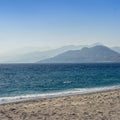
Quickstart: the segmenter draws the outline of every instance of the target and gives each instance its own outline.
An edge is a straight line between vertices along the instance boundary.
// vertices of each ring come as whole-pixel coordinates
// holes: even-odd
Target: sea
[[[47,98],[63,96],[78,94],[84,94],[102,91],[114,89],[119,89],[120,87],[120,63],[86,63],[81,64],[0,64],[0,104],[8,103],[13,102],[23,101],[36,99]]]

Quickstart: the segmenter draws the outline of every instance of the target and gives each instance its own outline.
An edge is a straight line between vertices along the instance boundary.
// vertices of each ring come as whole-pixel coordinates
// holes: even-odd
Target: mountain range
[[[53,57],[57,55],[67,51],[70,50],[78,50],[86,46],[82,45],[78,45],[78,46],[71,45],[67,45],[69,46],[64,46],[59,48],[53,49],[42,51],[35,51],[21,54],[17,54],[15,55],[9,54],[9,56],[3,55],[5,56],[0,56],[1,60],[0,58],[0,62],[15,63],[34,63],[40,60],[42,60]],[[3,61],[2,59],[3,57]]]
[[[117,52],[105,46],[101,45],[96,45],[98,46],[89,47],[91,48],[85,47],[80,50],[70,50],[58,55],[57,55],[54,57],[39,61],[38,63],[96,63],[96,62],[98,63],[103,62],[101,63],[106,62],[120,62],[120,53]]]
[[[23,48],[20,50],[18,50],[22,52],[18,53],[20,52],[17,53],[15,50],[16,54],[14,54],[14,51],[8,54],[6,54],[0,55],[0,63],[34,63],[38,62],[38,63],[40,62],[41,64],[41,61],[51,58],[56,57],[56,56],[69,51],[80,50],[83,48],[87,47],[88,48],[94,47],[97,46],[105,46],[100,43],[94,43],[96,44],[88,45],[72,45],[64,46],[59,48],[46,50],[42,51],[38,50],[40,49],[38,47],[36,52],[36,50],[31,48],[32,49],[27,50],[27,52],[25,52]],[[110,49],[115,51],[119,53],[120,53],[120,47],[110,47]]]

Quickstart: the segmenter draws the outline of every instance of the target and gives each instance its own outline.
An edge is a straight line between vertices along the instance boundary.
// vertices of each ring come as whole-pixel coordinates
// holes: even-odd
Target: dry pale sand
[[[63,97],[47,99],[38,100],[23,102],[0,105],[0,120],[120,120],[120,90],[114,90],[112,91],[104,92],[91,94],[83,95],[78,95]]]

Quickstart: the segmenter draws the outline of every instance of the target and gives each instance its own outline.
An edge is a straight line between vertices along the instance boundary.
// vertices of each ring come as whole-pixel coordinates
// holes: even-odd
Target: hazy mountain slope
[[[0,56],[1,60],[0,58],[0,62],[4,63],[8,62],[6,63],[34,63],[40,60],[41,60],[53,57],[57,55],[65,52],[69,50],[76,50],[80,49],[79,50],[85,46],[79,45],[80,46],[68,45],[70,46],[59,47],[61,48],[54,49],[43,51],[37,51],[25,53],[24,54],[24,50],[22,55],[22,53],[20,54],[12,54],[14,55],[10,54],[9,56],[3,55],[5,56]]]
[[[110,49],[112,49],[117,52],[120,53],[120,47],[113,47]]]
[[[73,50],[65,52],[52,58],[41,61],[38,62],[43,63],[79,63],[94,62],[120,62],[120,54],[107,47],[100,45],[101,46],[97,46],[89,48],[86,47],[80,50]]]

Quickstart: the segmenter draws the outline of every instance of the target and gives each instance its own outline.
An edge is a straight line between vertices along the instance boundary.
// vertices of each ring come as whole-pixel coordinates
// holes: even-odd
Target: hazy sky
[[[72,44],[78,45],[85,44],[91,44],[96,42],[100,42],[112,46],[120,46],[120,0],[0,0],[0,51],[3,52],[19,48],[40,46],[41,48],[49,46],[50,47],[62,46]]]

